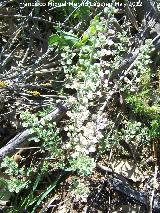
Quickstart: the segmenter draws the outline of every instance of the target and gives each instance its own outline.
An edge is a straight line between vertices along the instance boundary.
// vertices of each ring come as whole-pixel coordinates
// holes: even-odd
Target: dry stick
[[[152,187],[153,187],[151,194],[150,201],[149,209],[149,213],[152,213],[154,202],[154,198],[156,186],[158,172],[158,168],[157,155],[157,146],[158,142],[153,141],[153,148],[152,146],[153,150],[153,157],[155,165],[155,169],[153,179],[153,183]]]
[[[14,152],[16,148],[24,144],[28,138],[32,135],[30,129],[27,129],[21,132],[8,142],[5,146],[0,149],[0,160],[2,160],[5,156]],[[57,105],[57,109],[46,116],[39,121],[39,123],[47,119],[50,119],[56,122],[60,120],[64,115],[67,111],[67,107],[65,105],[59,104]]]
[[[36,69],[39,63],[41,63],[54,49],[55,48],[51,47],[47,50],[47,52],[43,54],[40,58],[38,58],[32,66],[26,70],[21,71],[23,72],[22,75],[32,73],[30,72],[35,72]],[[26,19],[31,19],[39,21],[42,21],[53,24],[53,22],[48,21],[40,17],[33,17],[29,15],[29,16],[13,15],[8,15],[0,14],[0,17],[7,17],[20,18],[24,18],[26,22]],[[7,79],[12,79],[18,77],[19,73],[18,74],[16,73],[10,76],[7,75],[9,74],[2,76],[0,74],[0,78],[1,76],[5,81],[5,77]],[[62,25],[63,27],[63,24]]]
[[[154,200],[155,191],[157,179],[158,171],[158,167],[159,166],[155,165],[155,170],[153,180],[153,187],[150,200],[149,213],[152,213],[153,212]]]
[[[6,65],[7,64],[10,59],[11,61],[11,59],[13,55],[16,51],[20,45],[19,43],[8,56],[4,61],[1,66],[2,71]]]
[[[140,46],[137,48],[131,53],[126,57],[124,57],[120,63],[119,67],[113,72],[112,72],[110,77],[109,78],[110,81],[114,80],[112,79],[119,77],[117,76],[126,69],[127,69],[127,73],[134,65],[136,60],[139,53],[140,47]],[[155,7],[154,6],[153,1],[149,0],[149,2],[147,1],[146,3],[148,4],[149,4],[151,8],[148,12],[149,14],[152,8],[153,12],[153,13],[150,21],[149,21],[142,34],[141,37],[143,41],[147,38],[145,34],[147,31],[147,29],[152,28],[152,31],[155,27],[154,26],[156,22],[156,17],[158,17],[160,16]],[[157,33],[158,35],[152,40],[152,44],[157,40],[159,39],[159,33]],[[157,49],[158,51],[158,45],[154,45],[156,51]],[[158,27],[160,25],[159,21],[158,23]],[[143,2],[144,4],[145,4],[145,2]],[[142,45],[142,42],[141,43]]]
[[[135,17],[131,9],[128,4],[127,2],[125,8],[125,9],[128,15],[130,20],[131,20],[131,22],[136,29],[137,30],[139,30],[139,28]]]
[[[52,47],[50,47],[47,51],[46,53],[45,53],[39,58],[35,61],[33,65],[25,70],[26,69],[21,70],[21,73],[18,72],[17,74],[17,72],[13,74],[10,76],[7,74],[8,75],[3,74],[5,75],[0,75],[0,78],[4,80],[14,79],[18,77],[19,75],[19,78],[24,78],[24,75],[32,73],[35,73],[37,68],[40,63],[42,63],[42,62],[48,55],[49,54],[55,49]]]
[[[19,62],[19,66],[22,66],[27,58],[30,50],[31,48],[31,40],[30,43],[29,42],[28,47],[20,63]]]
[[[11,47],[21,32],[22,30],[22,26],[19,26],[21,27],[17,29],[16,32],[11,35],[8,41],[2,49],[1,53],[0,54],[0,60],[2,56],[2,55],[8,46],[10,45],[10,47]]]
[[[57,95],[39,95],[39,97],[49,98],[53,98],[65,100],[67,98],[65,96]],[[25,93],[13,93],[15,94],[27,97],[33,97],[33,95]]]
[[[11,18],[13,18],[20,19],[18,18],[23,19],[28,19],[33,20],[40,21],[51,24],[55,24],[57,27],[58,25],[59,24],[51,21],[49,21],[40,17],[25,16],[21,15],[8,15],[0,14],[0,17],[4,18],[8,18],[6,17]]]
[[[11,47],[14,43],[23,29],[27,20],[28,19],[24,19],[24,20],[21,25],[19,29],[14,33],[10,36],[10,38],[2,50],[1,54],[0,55],[0,60],[1,58],[3,53],[8,46],[11,48]],[[13,50],[9,56],[2,64],[2,66],[0,63],[0,68],[2,71],[4,67],[8,61],[12,56],[16,50],[16,47],[15,50]],[[8,76],[9,72],[5,75]],[[0,14],[1,15],[3,16],[3,14]],[[32,13],[31,11],[30,15]],[[17,45],[18,47],[20,46],[18,45]]]

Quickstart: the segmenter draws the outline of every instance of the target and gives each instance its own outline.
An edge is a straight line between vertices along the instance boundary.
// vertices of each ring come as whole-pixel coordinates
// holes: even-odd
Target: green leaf
[[[90,33],[93,35],[95,35],[96,31],[96,26],[94,25],[93,24],[90,28]]]
[[[40,181],[42,176],[42,171],[36,178],[35,182],[33,183],[33,187],[28,196],[23,199],[21,205],[20,204],[21,208],[27,208],[27,207],[35,202],[36,202],[36,198],[34,197],[34,193]]]
[[[50,46],[56,44],[58,44],[60,42],[61,38],[59,35],[54,34],[50,36],[48,42],[48,43]]]
[[[76,41],[76,43],[79,39],[73,34],[68,32],[63,32],[62,30],[64,38],[67,40]]]
[[[87,42],[89,38],[88,34],[84,34],[81,41],[83,42],[81,43],[86,43]]]
[[[37,207],[40,205],[44,198],[46,198],[51,191],[55,188],[62,175],[61,175],[52,183],[54,184],[52,184],[43,192],[36,198],[37,201],[31,213],[34,213]]]
[[[60,34],[59,35],[55,34],[51,35],[49,38],[48,42],[50,46],[56,44],[60,46],[61,47],[68,45],[71,47],[75,45],[79,40],[79,38],[73,34],[69,32],[67,32],[63,31],[59,29],[56,31]]]
[[[73,34],[68,32],[63,32],[62,30],[62,34],[63,40],[66,44],[67,45],[71,46],[70,47],[74,46],[78,41],[79,43],[79,39]]]

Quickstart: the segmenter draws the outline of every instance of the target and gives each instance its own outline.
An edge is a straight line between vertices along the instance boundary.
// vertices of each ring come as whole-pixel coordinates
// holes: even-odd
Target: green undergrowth
[[[65,175],[61,178],[62,174],[69,174],[71,179],[68,191],[70,191],[72,197],[78,201],[82,201],[86,202],[90,191],[90,186],[89,181],[96,172],[96,165],[99,159],[104,156],[113,149],[126,151],[122,144],[123,141],[129,144],[135,143],[142,146],[147,144],[149,147],[152,138],[159,137],[160,118],[159,113],[160,108],[159,103],[159,94],[158,89],[153,89],[150,53],[152,46],[151,41],[147,40],[140,47],[140,51],[132,66],[119,75],[113,81],[109,81],[112,74],[117,72],[118,68],[121,64],[124,55],[129,54],[132,46],[130,39],[131,33],[125,30],[127,25],[123,24],[121,33],[115,26],[119,24],[115,18],[116,8],[111,6],[106,8],[92,19],[88,25],[85,25],[86,30],[81,33],[77,33],[72,29],[68,31],[58,27],[55,29],[55,33],[51,35],[48,42],[50,47],[54,47],[58,48],[61,59],[61,69],[65,77],[65,86],[62,90],[72,91],[67,93],[66,103],[68,107],[67,115],[67,119],[63,120],[58,123],[52,121],[50,118],[44,119],[47,114],[56,109],[50,107],[36,113],[31,113],[31,111],[25,111],[20,117],[23,127],[29,129],[32,135],[28,140],[29,146],[37,147],[37,151],[31,150],[28,154],[24,153],[20,162],[15,162],[13,158],[6,157],[1,164],[4,173],[11,178],[1,180],[5,182],[5,189],[17,195],[12,197],[12,203],[16,212],[31,209],[34,213],[38,207],[43,208],[45,202],[46,208],[49,201],[55,194],[58,187],[65,179]],[[126,116],[122,108],[127,105],[133,111],[129,112],[146,119],[130,119],[129,115]],[[84,15],[78,8],[73,15],[81,18]],[[46,177],[50,180],[43,189],[42,185]],[[38,195],[36,194],[39,189],[43,191]],[[60,174],[54,177],[53,173]],[[127,156],[132,157],[130,152]]]
[[[153,84],[150,77],[149,79],[145,72],[145,76],[143,76],[142,81],[140,81],[139,91],[138,92],[130,93],[127,94],[126,102],[129,104],[132,110],[135,114],[141,118],[144,118],[144,120],[149,126],[150,131],[150,135],[154,138],[156,138],[160,136],[159,134],[160,130],[159,128],[160,124],[160,109],[159,94],[158,87],[156,90],[153,86]],[[150,75],[150,73],[147,74]],[[144,82],[145,79],[145,84]]]

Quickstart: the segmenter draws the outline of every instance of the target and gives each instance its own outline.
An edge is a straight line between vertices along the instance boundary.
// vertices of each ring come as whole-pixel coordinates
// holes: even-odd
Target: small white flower
[[[103,78],[104,77],[104,73],[101,71],[100,70],[99,76]]]
[[[74,116],[72,115],[74,114],[70,111],[69,110],[66,114],[70,117]]]
[[[79,156],[78,147],[80,149],[77,145],[76,147],[76,152],[72,154],[71,153],[71,157],[76,158]]]
[[[86,138],[82,136],[80,140],[81,140],[81,144],[83,145],[87,145],[88,143],[87,139]]]
[[[107,78],[104,82],[104,87],[107,88],[108,86],[108,80]]]
[[[108,30],[108,35],[114,35],[115,34],[115,30],[111,29]]]
[[[67,136],[70,138],[71,137],[71,133],[69,132],[67,132]]]
[[[97,138],[95,137],[92,138],[92,143],[95,144],[98,142]]]
[[[70,129],[66,126],[65,128],[64,126],[64,130],[67,131]]]
[[[103,138],[103,134],[102,133],[98,131],[97,134],[97,138],[99,139]]]
[[[91,146],[88,151],[91,152],[95,152],[96,150],[95,146]]]
[[[124,81],[129,84],[133,84],[132,83],[127,77],[124,77]]]
[[[88,98],[84,97],[83,96],[82,102],[83,100],[83,104],[88,104]]]
[[[70,97],[69,97],[68,101],[71,105],[72,104],[76,103],[76,98],[72,96]]]
[[[63,147],[66,149],[67,149],[71,148],[71,144],[69,143],[65,144]]]
[[[112,54],[111,50],[106,50],[106,55],[112,55]]]
[[[99,91],[98,90],[96,94],[99,96],[102,96],[101,92]]]
[[[89,92],[87,95],[88,99],[92,99],[93,97],[93,93]]]
[[[101,45],[100,41],[98,39],[95,44],[95,48],[102,46]]]
[[[106,43],[110,46],[112,46],[114,44],[113,40],[109,39],[108,38],[108,43]]]

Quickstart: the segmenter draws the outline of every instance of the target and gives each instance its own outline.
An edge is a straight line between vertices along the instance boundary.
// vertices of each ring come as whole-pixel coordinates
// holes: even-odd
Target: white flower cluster
[[[67,113],[70,118],[71,124],[66,127],[65,130],[69,132],[67,134],[70,139],[71,142],[72,140],[72,144],[74,144],[76,152],[79,152],[87,154],[91,153],[96,151],[96,145],[101,138],[103,137],[102,130],[106,127],[107,123],[107,119],[104,114],[103,114],[95,119],[89,119],[90,111],[89,113],[88,106],[88,98],[87,100],[85,96],[81,101],[81,103],[78,107],[78,111],[73,110],[73,112],[71,112],[71,111]],[[70,103],[75,104],[76,100],[75,98],[71,97],[69,100]],[[66,143],[66,148],[70,147],[69,146],[69,142],[67,145]],[[90,120],[92,121],[87,121]]]

